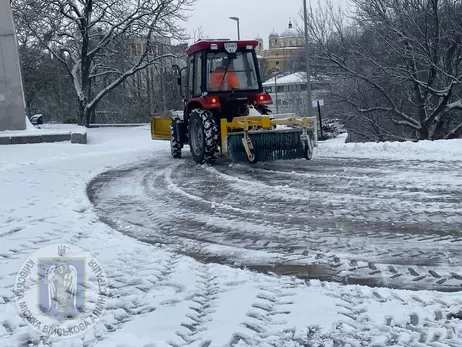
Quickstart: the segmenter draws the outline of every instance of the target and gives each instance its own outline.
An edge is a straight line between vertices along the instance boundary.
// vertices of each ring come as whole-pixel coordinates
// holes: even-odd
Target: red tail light
[[[264,94],[258,94],[256,97],[256,102],[260,104],[273,104],[272,99],[270,95],[266,93],[262,93]]]
[[[205,97],[203,101],[202,102],[203,106],[207,108],[219,108],[222,106],[218,97]]]

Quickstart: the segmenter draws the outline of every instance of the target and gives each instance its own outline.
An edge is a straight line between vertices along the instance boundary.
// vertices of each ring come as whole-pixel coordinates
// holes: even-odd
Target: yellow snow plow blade
[[[151,119],[151,136],[153,140],[170,140],[170,130],[171,118],[153,117]]]

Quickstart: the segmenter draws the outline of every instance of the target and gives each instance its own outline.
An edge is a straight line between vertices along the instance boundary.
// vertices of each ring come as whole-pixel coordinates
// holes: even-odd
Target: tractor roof
[[[254,40],[246,40],[232,41],[225,39],[217,40],[213,40],[210,39],[206,40],[201,40],[196,42],[192,45],[185,51],[188,56],[197,52],[201,50],[208,49],[210,49],[211,44],[216,44],[218,45],[218,49],[222,49],[225,42],[237,42],[238,48],[246,47],[246,46],[250,45],[255,48],[258,45],[258,41]]]

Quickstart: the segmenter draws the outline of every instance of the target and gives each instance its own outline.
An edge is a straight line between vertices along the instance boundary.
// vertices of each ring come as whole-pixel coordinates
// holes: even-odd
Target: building
[[[263,87],[268,91],[273,100],[273,104],[270,108],[273,113],[282,113],[303,112],[306,107],[307,88],[306,73],[302,72],[298,72],[288,75],[275,77],[263,83]],[[325,82],[326,84],[328,79],[319,77],[311,76],[312,100],[322,99],[326,99],[326,91],[324,90]]]
[[[288,64],[290,64],[290,58],[300,53],[304,45],[304,38],[293,26],[292,22],[289,20],[288,28],[279,34],[274,31],[269,35],[269,48],[265,51],[262,37],[257,37],[256,39],[259,43],[257,50],[257,54],[261,56],[265,63],[266,68],[271,72],[284,71],[288,69]]]

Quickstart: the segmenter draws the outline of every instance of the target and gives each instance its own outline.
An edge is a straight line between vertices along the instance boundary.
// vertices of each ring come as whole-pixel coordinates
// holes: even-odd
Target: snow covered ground
[[[421,141],[415,143],[410,141],[400,142],[364,143],[345,143],[348,134],[343,134],[336,138],[325,142],[317,149],[315,156],[320,157],[366,158],[374,159],[397,160],[427,160],[452,161],[462,157],[462,140],[458,139],[451,140]]]
[[[171,162],[169,143],[151,141],[148,127],[134,128],[104,128],[88,130],[88,145],[79,145],[66,143],[0,146],[0,347],[35,346],[135,347],[176,346],[433,346],[460,346],[462,342],[462,325],[459,320],[448,318],[448,314],[458,312],[462,306],[461,294],[424,291],[419,292],[360,286],[345,286],[334,283],[300,280],[291,276],[272,276],[215,264],[205,264],[177,253],[166,244],[143,242],[126,236],[102,223],[86,194],[87,182],[102,172],[132,164],[161,166]],[[89,250],[103,264],[109,280],[110,291],[105,312],[101,321],[85,335],[66,339],[40,338],[19,316],[14,302],[13,287],[16,275],[23,261],[35,250],[54,243],[69,243]],[[415,159],[430,159],[449,160],[462,157],[462,140],[437,143],[410,144],[346,145],[337,139],[321,144],[316,150],[315,158],[338,157],[400,159],[408,155]],[[128,181],[120,189],[132,193],[138,189],[137,182]],[[140,206],[140,213],[148,213],[155,219],[158,211]]]
[[[9,130],[0,132],[0,138],[3,137],[34,136],[43,135],[53,135],[71,133],[86,134],[86,128],[84,127],[71,124],[44,124],[37,127],[33,125],[30,121],[28,117],[26,117],[26,129],[22,130]]]

